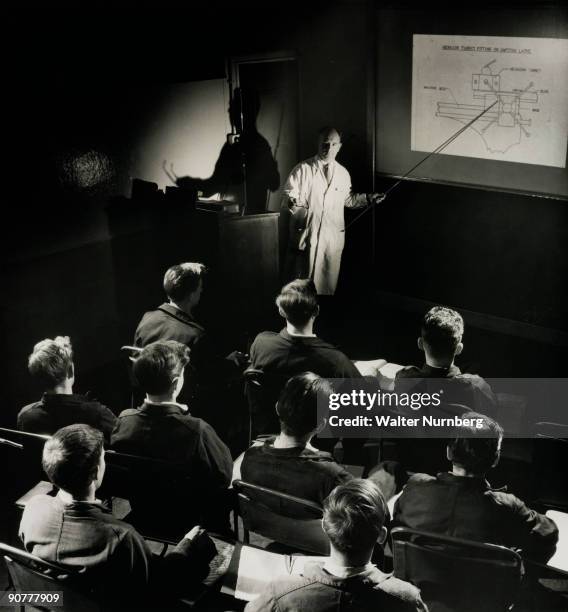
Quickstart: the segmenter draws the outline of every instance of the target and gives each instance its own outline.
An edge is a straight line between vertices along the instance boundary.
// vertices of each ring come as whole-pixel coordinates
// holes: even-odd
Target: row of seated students
[[[452,470],[435,475],[416,473],[407,478],[390,462],[379,463],[367,478],[378,484],[388,500],[402,489],[402,493],[396,502],[391,526],[404,526],[482,542],[491,542],[521,550],[530,559],[546,562],[555,552],[559,529],[551,519],[527,507],[519,498],[503,489],[493,489],[487,480],[488,472],[499,463],[503,432],[499,424],[488,416],[473,412],[463,414],[464,424],[456,428],[455,437],[448,445],[446,451]],[[313,438],[326,423],[322,416],[318,422],[317,404],[334,391],[328,381],[311,372],[290,378],[277,404],[281,430],[279,435],[256,443],[235,461],[233,477],[321,504],[334,487],[352,480],[353,476],[333,459],[332,455],[311,445]]]
[[[380,377],[379,367],[387,363],[381,359],[370,362],[354,362],[337,348],[316,336],[314,326],[319,310],[315,285],[310,279],[299,279],[284,286],[276,300],[277,311],[286,320],[286,327],[279,332],[261,332],[250,348],[250,366],[264,374],[262,406],[253,407],[258,433],[271,433],[277,428],[278,422],[272,409],[285,383],[292,376],[308,370],[326,378],[357,378],[369,373],[365,365],[374,364],[373,373]],[[219,357],[211,337],[195,319],[193,312],[201,297],[206,269],[203,264],[187,262],[168,268],[163,283],[168,302],[144,314],[135,332],[134,341],[137,347],[142,348],[157,341],[176,340],[191,350],[191,372],[197,372],[179,393],[180,401],[190,403],[195,415],[194,389],[202,387],[212,391],[226,377],[243,368],[246,356],[236,351],[223,358]],[[47,390],[41,400],[23,408],[18,416],[18,428],[37,433],[50,433],[62,426],[78,420],[102,429],[107,440],[114,426],[114,414],[99,403],[73,393],[75,375],[70,342],[62,337],[38,343],[29,359],[29,371]],[[425,315],[418,344],[425,355],[425,363],[422,367],[406,366],[397,371],[394,387],[404,385],[404,390],[409,391],[409,380],[417,379],[422,386],[427,378],[451,378],[453,384],[445,389],[452,394],[446,397],[446,402],[462,404],[484,414],[496,416],[496,399],[489,386],[480,376],[462,373],[455,364],[455,357],[463,351],[463,320],[457,312],[443,307],[435,307]],[[219,408],[209,406],[208,412],[196,411],[210,422],[218,419]]]
[[[490,488],[485,475],[498,462],[503,430],[490,418],[470,412],[467,419],[482,419],[483,427],[463,427],[447,447],[448,457],[452,464],[452,471],[435,477],[419,473],[410,477],[396,503],[392,521],[385,502],[397,489],[384,478],[355,479],[330,456],[310,446],[310,439],[317,430],[317,395],[331,392],[326,380],[309,373],[291,378],[278,402],[282,432],[270,443],[247,450],[235,467],[235,475],[263,485],[277,486],[294,495],[322,501],[324,512],[322,526],[330,541],[330,558],[305,567],[301,577],[279,579],[249,605],[250,610],[342,609],[421,610],[425,608],[417,589],[381,571],[372,562],[374,548],[383,546],[388,529],[402,525],[479,541],[497,543],[518,549],[530,559],[546,561],[554,552],[559,532],[552,520],[530,509],[514,495]],[[204,530],[194,526],[164,560],[155,558],[145,542],[131,525],[117,519],[94,496],[103,479],[105,470],[102,433],[87,425],[77,424],[60,429],[44,444],[43,467],[50,480],[60,489],[56,496],[38,495],[26,504],[19,531],[26,549],[41,558],[75,568],[85,568],[83,579],[95,596],[113,600],[118,592],[143,593],[148,589],[166,587],[171,595],[182,594],[182,587],[202,578],[215,551]],[[266,467],[260,459],[267,455]]]
[[[251,364],[271,377],[277,405],[273,421],[280,433],[254,445],[233,463],[228,448],[205,420],[192,417],[187,406],[177,401],[183,388],[185,367],[190,356],[213,353],[199,346],[207,343],[204,331],[197,326],[195,334],[180,335],[188,317],[180,316],[184,308],[191,313],[201,294],[204,268],[197,264],[181,264],[168,270],[163,283],[170,303],[145,315],[136,333],[136,343],[145,345],[133,364],[134,376],[147,397],[141,408],[124,410],[117,419],[108,408],[83,396],[73,395],[74,367],[70,339],[45,340],[37,344],[29,360],[30,373],[44,381],[46,392],[40,402],[24,407],[18,417],[18,428],[37,433],[52,434],[75,422],[100,430],[114,450],[186,464],[201,480],[210,506],[219,504],[218,492],[225,490],[236,477],[325,505],[334,490],[356,482],[316,436],[322,425],[317,419],[317,397],[332,392],[327,378],[356,378],[366,372],[336,348],[316,337],[312,330],[319,311],[315,289],[310,280],[297,280],[285,286],[275,301],[287,327],[278,334],[264,331],[251,346]],[[476,407],[484,424],[481,437],[478,429],[459,432],[447,451],[453,470],[437,476],[413,475],[408,482],[405,470],[389,462],[374,467],[364,486],[378,486],[387,499],[404,487],[404,492],[396,503],[393,523],[521,548],[527,556],[544,561],[554,553],[558,532],[552,520],[531,510],[514,495],[492,489],[484,477],[498,459],[503,430],[486,414],[494,414],[494,397],[488,385],[478,376],[462,375],[453,360],[462,351],[463,321],[457,312],[439,306],[426,313],[418,343],[427,360],[422,369],[411,366],[399,370],[394,388],[401,380],[449,377],[457,381],[455,402]],[[71,498],[61,494],[58,512],[64,513]],[[27,548],[43,557],[42,549],[37,549],[24,538]],[[64,481],[50,475],[55,484],[65,491]],[[347,571],[336,578],[354,577]],[[95,490],[100,479],[93,478]],[[346,453],[350,450],[344,439]]]
[[[45,560],[60,564],[71,569],[83,569],[82,581],[91,596],[104,603],[107,609],[123,609],[120,593],[127,595],[130,607],[154,609],[154,597],[159,597],[163,607],[166,592],[170,597],[182,596],[186,589],[206,575],[209,563],[215,554],[215,545],[200,526],[194,526],[164,558],[154,555],[145,540],[131,525],[114,517],[95,496],[104,479],[105,465],[102,433],[87,425],[77,424],[61,428],[45,443],[42,461],[46,474],[59,489],[57,496],[37,495],[26,504],[20,526],[20,535],[27,550]],[[370,481],[355,479],[334,488],[324,501],[322,527],[329,539],[331,555],[325,561],[306,566],[302,576],[274,581],[269,590],[248,605],[248,610],[348,609],[398,611],[422,611],[426,608],[416,587],[381,571],[370,561],[376,545],[381,547],[386,540],[388,511],[385,499],[378,486]]]
[[[298,279],[283,287],[276,300],[279,313],[286,321],[286,327],[279,332],[263,332],[257,336],[251,347],[250,356],[252,366],[262,371],[274,385],[275,400],[284,383],[292,376],[304,371],[310,371],[327,378],[359,378],[369,373],[366,362],[353,362],[339,349],[319,338],[314,332],[314,324],[320,312],[314,283],[309,279]],[[408,379],[452,379],[453,384],[447,387],[452,394],[446,398],[446,402],[463,404],[485,414],[494,415],[496,411],[496,398],[488,384],[479,375],[463,374],[455,364],[455,358],[463,351],[464,322],[458,312],[448,308],[439,306],[431,309],[424,317],[418,345],[425,355],[425,363],[422,367],[408,366],[400,368],[396,374],[394,389],[402,385],[406,391],[410,389]],[[378,359],[368,363],[375,366],[375,374],[380,375],[379,369],[387,363],[384,359]],[[421,391],[417,386],[413,391]]]
[[[72,348],[68,338],[40,341],[30,357],[30,371],[51,381],[51,392],[46,392],[41,401],[24,408],[18,417],[18,428],[34,433],[49,434],[68,424],[83,423],[101,431],[109,447],[118,452],[161,460],[170,464],[187,468],[187,473],[191,475],[191,483],[200,493],[201,504],[193,504],[195,517],[209,509],[213,511],[223,502],[224,494],[231,481],[232,457],[228,447],[206,421],[192,416],[187,406],[176,401],[184,385],[184,373],[189,360],[190,349],[175,340],[151,343],[142,350],[133,364],[133,373],[146,397],[141,407],[123,410],[117,418],[107,407],[72,393],[74,371]],[[189,494],[180,490],[175,498],[170,496],[170,502],[176,502],[168,517],[173,531],[187,519]],[[138,506],[133,505],[139,517],[151,514],[157,509],[140,507],[141,499],[147,504],[149,496],[142,494],[137,496]],[[219,513],[209,512],[209,518],[219,527],[226,512],[220,507]],[[162,502],[155,500],[158,508]]]

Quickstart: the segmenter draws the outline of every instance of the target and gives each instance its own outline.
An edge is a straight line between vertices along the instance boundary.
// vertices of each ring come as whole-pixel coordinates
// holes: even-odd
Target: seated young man
[[[496,399],[489,385],[479,375],[463,374],[454,362],[456,357],[463,352],[463,343],[464,323],[460,314],[453,310],[442,306],[436,306],[429,310],[424,317],[421,330],[421,335],[418,339],[418,348],[425,353],[425,364],[420,368],[416,366],[407,366],[397,372],[394,389],[398,391],[407,390],[412,383],[405,379],[429,378],[452,379],[452,383],[444,386],[445,402],[450,403],[461,404],[472,410],[493,416],[496,414]]]
[[[134,340],[135,346],[142,348],[153,342],[160,341],[175,340],[191,348],[193,365],[198,370],[208,367],[213,359],[217,367],[230,368],[230,364],[241,365],[243,355],[237,352],[230,353],[222,364],[215,354],[213,342],[203,326],[196,321],[194,313],[200,301],[203,291],[204,279],[208,270],[203,263],[186,262],[169,267],[164,276],[163,287],[169,302],[160,305],[156,310],[145,312],[136,330]]]
[[[212,336],[195,318],[195,313],[202,296],[207,269],[204,264],[195,262],[184,262],[171,267],[164,273],[163,286],[168,302],[161,305],[156,309],[145,313],[137,327],[134,339],[135,346],[142,348],[154,342],[174,340],[187,346],[191,350],[192,364],[191,385],[182,391],[182,400],[192,403],[194,412],[206,418],[220,428],[224,426],[224,415],[218,413],[215,409],[220,403],[228,400],[222,395],[223,383],[240,375],[247,361],[246,356],[236,350],[226,356],[219,347],[220,341]]]
[[[154,557],[142,536],[130,525],[117,519],[94,497],[104,477],[105,463],[102,434],[88,425],[77,424],[65,427],[56,432],[45,444],[42,461],[43,467],[51,482],[59,488],[57,496],[37,495],[26,504],[20,524],[20,535],[27,551],[43,559],[76,570],[83,569],[81,583],[85,588],[104,600],[115,601],[121,592],[132,602],[137,596],[144,597],[150,587],[154,587],[162,593],[168,588],[178,593],[192,576],[198,579],[206,574],[209,562],[215,553],[213,544],[200,528],[195,527],[162,559]]]
[[[529,508],[517,497],[500,489],[493,489],[486,480],[486,475],[499,461],[503,431],[499,424],[485,415],[470,412],[463,415],[463,419],[473,420],[474,426],[462,426],[457,429],[456,436],[447,448],[447,458],[452,464],[452,470],[434,477],[426,474],[416,474],[410,478],[395,505],[392,527],[402,526],[434,532],[471,540],[498,544],[521,550],[523,555],[537,561],[546,562],[554,553],[558,537],[558,529],[551,519]]]
[[[280,434],[257,442],[234,461],[233,480],[239,479],[321,504],[334,487],[353,478],[352,474],[334,460],[332,454],[312,446],[312,439],[326,423],[318,420],[317,409],[318,398],[326,403],[333,390],[329,381],[311,372],[306,372],[293,377],[286,383],[276,406],[276,411],[280,424]],[[379,485],[387,500],[398,492],[406,481],[406,476],[398,462],[386,461],[373,466],[368,477]]]
[[[309,610],[315,612],[353,610],[364,612],[427,611],[418,589],[409,583],[382,572],[370,561],[376,544],[383,545],[387,534],[385,522],[388,513],[385,501],[377,485],[367,480],[356,479],[335,488],[325,500],[322,527],[330,542],[330,556],[322,563],[307,564],[301,576],[287,576],[272,582],[260,596],[247,605],[246,612]]]
[[[184,368],[189,362],[189,348],[176,341],[154,342],[145,347],[139,354],[133,364],[133,373],[140,387],[147,394],[144,403],[138,409],[127,409],[120,414],[111,437],[111,448],[120,452],[158,459],[186,467],[192,481],[199,491],[199,501],[206,505],[208,496],[215,497],[227,488],[231,480],[232,460],[229,450],[209,424],[201,419],[191,416],[186,405],[180,404],[176,401],[184,383]]]
[[[136,346],[143,347],[155,341],[175,340],[193,349],[195,354],[199,353],[199,344],[205,340],[205,329],[194,319],[194,311],[200,300],[203,288],[203,278],[206,271],[205,265],[200,263],[187,262],[170,267],[164,275],[163,285],[168,301],[156,309],[145,313],[136,330],[134,341]]]
[[[319,313],[316,288],[312,279],[297,279],[283,287],[276,299],[279,314],[286,320],[286,327],[278,333],[268,331],[260,333],[255,339],[250,350],[251,367],[264,371],[263,397],[258,406],[254,406],[258,419],[266,421],[259,426],[259,433],[272,433],[277,426],[272,409],[282,389],[289,378],[297,374],[309,371],[327,378],[361,378],[361,373],[353,362],[337,348],[316,336],[314,332],[314,322]],[[383,359],[374,362],[375,369],[386,363]]]
[[[252,367],[260,369],[267,374],[280,379],[282,388],[284,384],[291,376],[303,372],[310,371],[327,378],[358,378],[360,374],[352,361],[337,348],[317,337],[314,332],[314,322],[319,313],[315,285],[311,279],[297,279],[283,287],[276,299],[279,314],[286,320],[286,327],[278,333],[268,331],[260,333],[253,342],[250,353]]]
[[[352,475],[334,460],[331,454],[317,449],[311,443],[313,437],[324,424],[324,421],[318,422],[317,409],[318,396],[325,402],[332,391],[330,382],[313,373],[307,372],[293,377],[287,382],[277,403],[276,410],[280,424],[280,433],[252,446],[235,461],[233,479],[239,479],[321,504],[335,486],[351,479]]]
[[[49,435],[64,426],[76,423],[88,424],[102,432],[108,442],[117,418],[109,408],[83,395],[72,393],[75,380],[75,372],[72,347],[69,337],[58,336],[54,339],[46,339],[36,344],[28,360],[28,368],[31,375],[40,382],[45,391],[41,399],[22,408],[17,417],[17,428],[26,432]]]

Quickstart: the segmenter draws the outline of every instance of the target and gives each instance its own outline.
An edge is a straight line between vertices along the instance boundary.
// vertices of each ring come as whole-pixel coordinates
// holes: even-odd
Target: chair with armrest
[[[452,612],[456,610],[463,612],[502,612],[513,607],[521,583],[522,563],[520,555],[511,549],[498,545],[483,543],[396,526],[391,532],[394,562],[394,575],[398,578],[411,582],[421,589],[422,597],[431,612]]]
[[[185,514],[192,506],[188,503],[193,491],[191,478],[186,467],[166,461],[141,456],[106,450],[105,454],[106,470],[101,492],[106,497],[117,497],[129,500],[132,512],[124,519],[130,522],[145,536],[158,539],[175,539],[183,529],[173,515],[177,509],[182,512],[181,506],[185,507]],[[188,521],[193,517],[188,516]]]
[[[120,348],[121,353],[125,362],[125,366],[127,371],[130,391],[130,407],[134,408],[138,406],[143,395],[133,374],[132,367],[132,363],[135,361],[136,357],[143,349],[135,346],[125,345]]]
[[[75,612],[79,610],[83,612],[102,612],[103,609],[86,587],[78,570],[68,568],[41,559],[35,555],[0,542],[0,552],[4,557],[12,585],[16,592],[29,593],[35,591],[42,591],[48,597],[39,598],[38,602],[28,603],[33,609]],[[25,612],[26,606],[21,602],[20,611]],[[56,592],[60,593],[60,599],[54,602]]]
[[[248,445],[247,447],[251,445],[253,437],[253,416],[262,391],[262,385],[263,371],[252,367],[248,367],[243,371],[244,385],[244,392],[247,404],[248,414]]]
[[[106,469],[105,477],[100,492],[101,497],[116,497],[126,499],[130,502],[131,512],[123,519],[133,525],[145,538],[169,542],[178,542],[189,529],[198,523],[220,532],[228,523],[228,516],[230,505],[227,492],[210,491],[206,489],[206,484],[197,479],[186,465],[153,458],[107,450],[105,453]]]
[[[287,379],[267,373],[262,370],[250,367],[243,372],[245,383],[245,393],[249,407],[249,412],[251,416],[251,439],[255,439],[258,435],[266,435],[278,433],[280,429],[278,418],[276,412],[276,403]]]
[[[248,404],[250,438],[249,443],[259,435],[278,432],[279,427],[275,412],[274,402],[271,402],[269,397],[270,393],[267,383],[267,379],[264,371],[250,366],[243,372],[245,396]]]
[[[310,501],[239,480],[234,480],[233,487],[237,496],[237,512],[242,519],[244,532],[243,541],[248,544],[251,531],[295,550],[321,555],[329,555],[329,542],[322,529],[321,520],[323,513],[321,506]]]
[[[542,421],[535,423],[535,434],[537,438],[547,439],[551,439],[568,443],[568,424],[564,423]]]
[[[8,502],[6,506],[10,507],[13,500],[19,497],[23,489],[21,481],[21,476],[17,467],[22,460],[24,453],[24,445],[5,438],[0,437],[0,463],[4,466],[1,483],[3,494],[2,498],[4,503]]]
[[[552,509],[568,512],[568,488],[566,484],[566,474],[565,467],[568,461],[568,424],[542,421],[534,424],[533,467],[534,465],[533,479],[534,503],[542,510]]]
[[[3,499],[9,500],[10,504],[22,495],[44,477],[41,461],[44,443],[50,436],[29,433],[0,427],[0,458],[3,468],[2,478],[3,494]]]
[[[32,454],[39,454],[40,459],[43,451],[43,446],[50,436],[41,434],[32,433],[0,427],[0,437],[14,443],[22,445],[26,451]]]

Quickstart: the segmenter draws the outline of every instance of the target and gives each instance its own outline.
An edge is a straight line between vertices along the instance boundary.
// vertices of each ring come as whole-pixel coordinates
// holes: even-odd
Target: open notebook
[[[237,543],[229,572],[234,580],[226,580],[222,590],[240,600],[249,601],[254,599],[268,587],[278,577],[289,575],[301,575],[306,564],[312,562],[324,562],[327,557],[315,556],[298,556],[284,555],[244,545],[240,547]]]
[[[559,528],[559,539],[557,545],[556,551],[552,558],[548,561],[547,565],[565,572],[568,572],[568,514],[560,511],[548,510],[545,515],[553,520]]]

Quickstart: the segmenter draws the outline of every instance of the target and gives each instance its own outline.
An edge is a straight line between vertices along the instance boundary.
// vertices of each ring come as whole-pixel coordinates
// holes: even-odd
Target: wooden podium
[[[274,300],[279,288],[279,268],[278,213],[267,213],[241,216],[197,209],[194,224],[187,243],[186,259],[201,261],[210,267],[212,273],[207,282],[209,287],[204,297],[204,307],[214,315],[222,315],[223,321],[249,328],[256,320],[262,320],[268,308],[272,313]],[[210,298],[216,299],[215,305]]]

